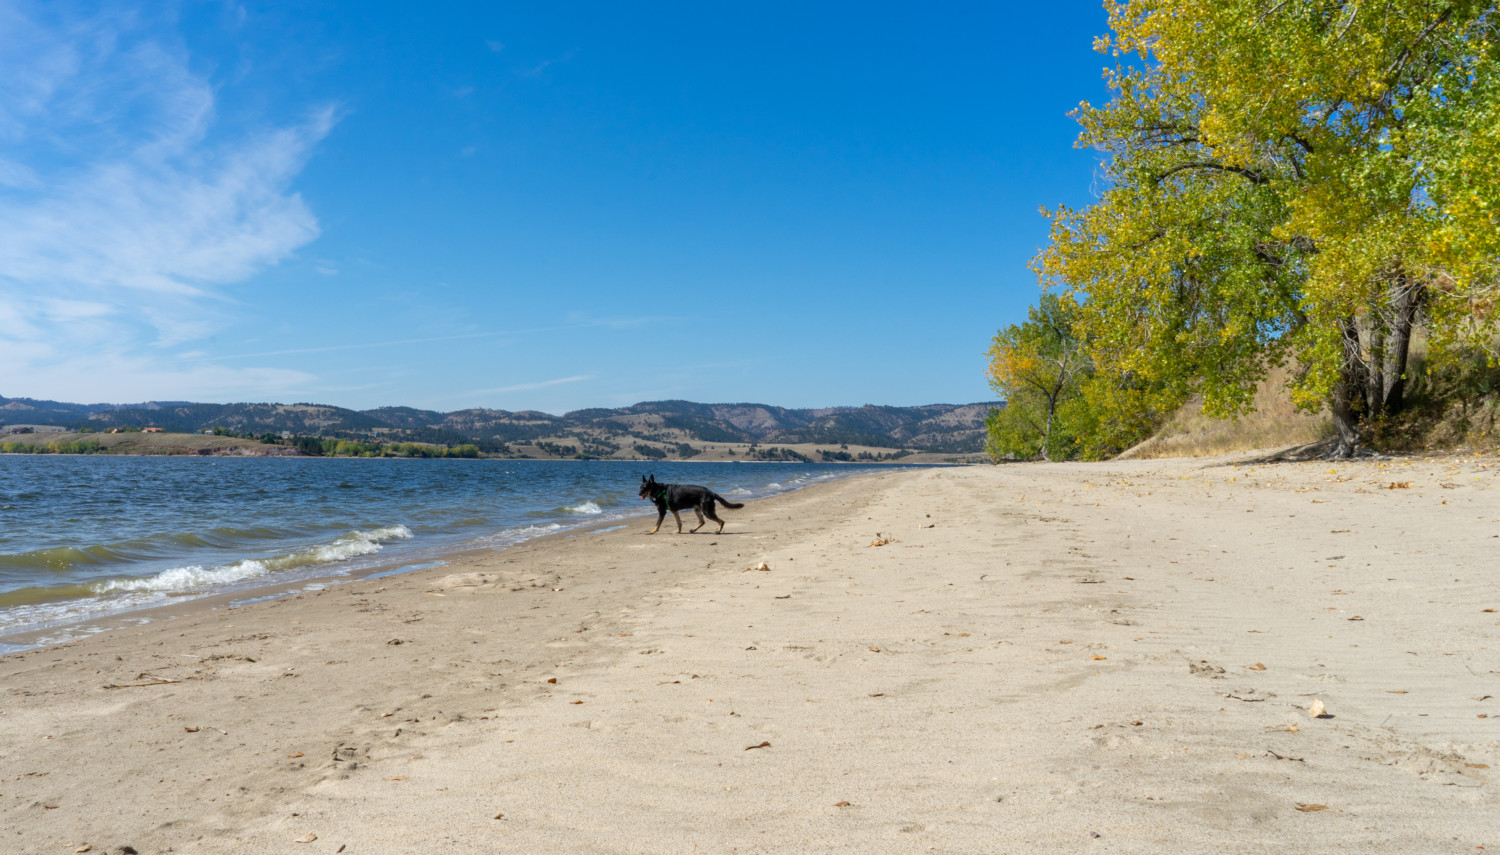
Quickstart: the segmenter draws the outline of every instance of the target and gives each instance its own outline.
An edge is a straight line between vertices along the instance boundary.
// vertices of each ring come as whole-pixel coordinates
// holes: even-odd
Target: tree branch
[[[1440,14],[1421,31],[1411,45],[1407,46],[1387,70],[1384,77],[1388,87],[1394,86],[1396,76],[1410,59],[1416,49],[1436,29],[1447,21],[1452,16],[1453,6],[1448,6]]]
[[[1154,183],[1159,185],[1165,179],[1174,173],[1191,169],[1205,169],[1230,172],[1242,175],[1253,184],[1262,185],[1268,184],[1270,179],[1259,171],[1243,167],[1231,166],[1209,161],[1197,161],[1177,165],[1154,177]]]

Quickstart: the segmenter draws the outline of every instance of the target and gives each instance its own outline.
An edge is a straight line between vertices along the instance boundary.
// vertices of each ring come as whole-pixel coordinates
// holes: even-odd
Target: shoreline
[[[1500,811],[1500,707],[1494,699],[1500,624],[1500,587],[1489,568],[1500,527],[1500,479],[1493,459],[1256,464],[1223,459],[908,470],[846,478],[747,503],[720,535],[645,535],[638,524],[584,538],[551,536],[439,567],[116,631],[0,659],[0,826],[13,852],[136,851],[398,852],[461,851],[633,852],[728,851],[972,852],[977,850],[1171,852],[1281,850],[1315,839],[1330,848],[1376,852],[1465,851],[1498,844],[1490,817]],[[1326,704],[1328,719],[1308,714],[1313,699]]]
[[[555,537],[572,538],[625,527],[633,520],[650,516],[651,507],[632,506],[603,512],[598,520],[587,516],[544,519],[503,528],[489,534],[415,548],[396,555],[357,556],[348,560],[304,567],[284,579],[273,575],[251,578],[210,591],[167,594],[165,601],[144,605],[128,605],[98,612],[0,628],[0,657],[31,649],[65,643],[120,628],[164,619],[171,620],[199,609],[234,608],[253,603],[355,582],[374,576],[394,575],[409,565],[441,566],[455,559],[501,552],[523,544]],[[749,500],[756,501],[804,489],[826,481],[817,480]],[[863,477],[867,472],[854,471],[832,476],[832,481]],[[885,467],[941,468],[930,464],[876,464]],[[69,598],[37,603],[68,603]]]

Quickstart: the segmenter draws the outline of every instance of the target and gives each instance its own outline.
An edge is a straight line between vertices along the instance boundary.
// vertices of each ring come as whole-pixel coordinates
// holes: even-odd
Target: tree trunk
[[[1383,411],[1386,383],[1384,373],[1386,358],[1386,331],[1383,317],[1377,312],[1371,312],[1369,358],[1365,361],[1366,369],[1366,381],[1364,385],[1365,411],[1373,416],[1379,414]]]
[[[1424,288],[1403,278],[1398,280],[1395,298],[1396,309],[1390,343],[1386,353],[1384,386],[1381,405],[1383,410],[1397,413],[1404,405],[1405,374],[1407,366],[1411,338],[1425,292]]]
[[[1360,358],[1360,346],[1357,322],[1353,317],[1343,320],[1342,356],[1339,377],[1332,392],[1331,410],[1336,431],[1336,444],[1330,455],[1336,458],[1348,458],[1353,456],[1361,439],[1353,406],[1354,398],[1361,393],[1363,364]]]
[[[1041,451],[1041,455],[1044,460],[1050,462],[1050,453],[1049,449],[1051,428],[1053,424],[1056,407],[1057,398],[1055,395],[1048,398],[1048,409],[1047,418],[1042,440]]]

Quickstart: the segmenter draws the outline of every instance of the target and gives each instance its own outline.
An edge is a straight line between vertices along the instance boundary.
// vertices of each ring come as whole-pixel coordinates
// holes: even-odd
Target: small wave
[[[57,547],[30,552],[7,555],[0,555],[0,570],[8,568],[31,569],[67,570],[76,566],[102,565],[123,560],[128,557],[108,546],[98,545],[87,547]]]
[[[397,525],[366,531],[352,531],[331,542],[317,545],[285,555],[262,559],[248,559],[214,567],[191,565],[167,570],[154,576],[136,579],[116,579],[89,585],[93,593],[100,594],[119,592],[152,592],[169,593],[197,591],[304,566],[337,562],[380,551],[382,542],[395,539],[410,539],[413,535],[408,528]]]
[[[82,567],[92,567],[164,557],[181,553],[183,548],[233,548],[249,541],[285,537],[288,532],[265,526],[254,526],[246,528],[218,527],[206,531],[151,535],[118,542],[85,546],[61,546],[21,553],[0,555],[0,574],[7,570],[46,570],[63,572]],[[73,518],[68,523],[80,523],[86,520]]]
[[[577,514],[594,515],[601,514],[603,511],[599,505],[592,501],[586,501],[579,505],[566,507],[562,509],[568,512]]]
[[[474,539],[471,543],[488,548],[504,548],[534,538],[550,534],[564,529],[563,525],[556,523],[551,523],[544,525],[530,525],[509,529],[490,535]]]

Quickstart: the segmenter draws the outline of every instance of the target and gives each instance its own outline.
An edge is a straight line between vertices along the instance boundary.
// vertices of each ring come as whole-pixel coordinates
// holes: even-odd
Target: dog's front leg
[[[682,533],[682,521],[680,515],[678,511],[674,509],[672,513],[677,523],[677,533]]]
[[[663,523],[666,513],[665,509],[659,509],[658,521],[655,527],[650,531],[646,533],[649,535],[654,534],[658,532],[662,523]]]

